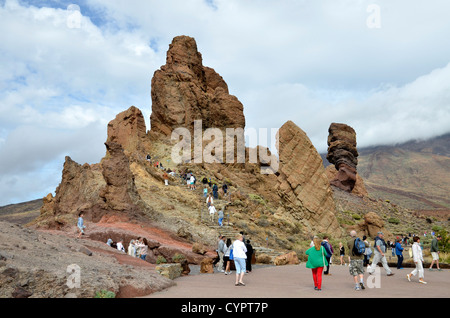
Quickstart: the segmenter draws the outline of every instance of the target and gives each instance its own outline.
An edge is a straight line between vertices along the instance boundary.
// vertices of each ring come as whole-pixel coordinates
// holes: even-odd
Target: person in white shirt
[[[214,222],[214,216],[216,212],[216,209],[214,205],[212,204],[211,204],[208,209],[209,210],[211,222]]]
[[[426,284],[427,284],[424,280],[423,259],[422,250],[420,246],[420,237],[418,236],[413,237],[414,242],[412,248],[413,259],[416,266],[416,268],[409,274],[407,274],[407,277],[408,281],[411,281],[411,276],[416,276],[418,273],[419,277],[419,283]]]
[[[124,246],[123,247],[123,242],[122,240],[117,243],[117,248],[119,251],[126,252]]]
[[[243,241],[243,235],[239,234],[236,239],[233,243],[233,256],[236,269],[236,279],[235,286],[245,286],[244,281],[243,283],[243,278],[246,271],[246,262],[247,254],[246,256],[247,249]]]

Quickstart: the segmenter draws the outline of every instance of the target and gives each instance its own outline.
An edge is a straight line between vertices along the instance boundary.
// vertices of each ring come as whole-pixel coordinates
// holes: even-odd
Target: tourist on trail
[[[329,272],[330,265],[331,261],[332,254],[334,253],[333,249],[330,243],[329,244],[329,240],[328,236],[324,236],[323,240],[321,244],[325,249],[327,256],[325,256],[327,261],[327,265],[326,270],[322,273],[325,275],[331,275]]]
[[[342,242],[339,242],[339,246],[340,260],[341,264],[339,265],[346,265],[344,258],[345,254],[345,248]]]
[[[368,242],[367,238],[364,234],[363,239],[363,240],[367,247],[364,253],[364,257],[363,264],[365,268],[369,263],[370,261],[370,259],[373,253],[371,248],[370,246],[370,242]]]
[[[235,286],[245,286],[245,282],[244,284],[243,279],[246,269],[246,258],[247,258],[246,254],[247,250],[245,245],[243,241],[243,235],[239,234],[236,239],[233,243],[233,254],[234,262],[236,269],[236,277]]]
[[[214,202],[213,198],[211,194],[209,194],[206,200],[207,208],[209,208]]]
[[[106,243],[107,245],[111,247],[113,243],[113,240],[110,238],[109,238]]]
[[[227,194],[228,187],[226,183],[224,183],[222,187],[223,193],[224,191],[224,195],[226,198]]]
[[[416,276],[418,273],[419,279],[419,283],[426,284],[427,284],[424,280],[423,260],[422,249],[420,245],[420,237],[418,236],[414,236],[413,238],[414,244],[413,242],[412,248],[413,260],[416,266],[414,270],[411,273],[406,275],[409,282],[410,280],[411,282],[411,276]]]
[[[140,238],[137,243],[137,247],[139,250],[139,258],[143,260],[145,260],[146,256],[148,252],[148,242],[146,238],[144,237],[145,238]]]
[[[404,248],[401,245],[401,241],[403,241],[399,238],[398,238],[396,243],[395,244],[395,253],[397,257],[398,260],[397,265],[397,269],[403,269],[402,265],[404,257],[403,256],[403,252]]]
[[[203,192],[203,196],[206,198],[208,194],[208,191],[207,187],[204,187]]]
[[[165,184],[166,186],[170,185],[168,184],[169,180],[169,174],[168,176],[167,172],[164,172],[163,176]]]
[[[218,223],[221,228],[223,226],[224,210],[223,212],[224,208],[223,207],[220,211],[219,209],[218,216]]]
[[[394,275],[390,269],[387,263],[387,259],[386,258],[385,253],[387,249],[387,245],[383,238],[384,236],[382,232],[378,232],[376,239],[375,237],[374,252],[374,257],[372,263],[368,268],[367,270],[369,274],[370,274],[374,273],[375,269],[380,261],[387,274],[387,276],[391,276]]]
[[[220,235],[219,238],[217,251],[219,259],[217,269],[218,267],[219,272],[224,272],[224,254],[226,253],[227,249],[226,243],[225,242],[226,238],[222,235]]]
[[[136,249],[135,240],[133,239],[131,239],[128,248],[128,255],[133,256],[131,257],[136,257]]]
[[[214,184],[212,189],[213,193],[213,195],[214,199],[218,199],[218,188],[217,184]]]
[[[80,237],[85,234],[84,231],[84,230],[86,227],[84,224],[84,220],[83,218],[84,214],[85,213],[81,212],[79,214],[78,223],[77,221],[77,226],[79,234],[78,233],[78,238],[82,238]]]
[[[321,291],[322,283],[322,275],[324,267],[328,265],[327,256],[328,256],[325,247],[321,244],[321,240],[318,236],[314,236],[313,241],[314,245],[308,249],[305,253],[308,257],[307,263],[306,264],[306,268],[311,268],[313,277],[314,287],[315,290]]]
[[[230,254],[232,250],[233,245],[232,244],[231,239],[228,238],[226,242],[226,246],[227,248],[225,253],[224,256],[225,271],[225,275],[231,274],[231,269],[230,271],[231,265]]]
[[[123,245],[123,240],[120,240],[117,244],[117,250],[121,251],[125,253],[126,253],[125,249]]]
[[[252,246],[250,242],[251,241],[247,239],[246,242],[246,250],[247,248],[246,257],[247,255],[246,262],[246,272],[249,273],[252,271],[252,267],[251,262],[252,262],[252,258],[254,251]]]
[[[190,188],[191,190],[195,190],[195,182],[196,180],[193,174],[191,174],[190,181]]]
[[[358,237],[356,231],[352,230],[350,233],[350,238],[347,242],[348,252],[349,270],[351,277],[352,275],[354,280],[355,286],[355,290],[360,291],[358,290],[365,289],[363,278],[364,280],[364,268],[363,264],[364,254],[365,249],[368,245]],[[359,282],[357,281],[359,276]]]
[[[434,263],[436,263],[436,266],[438,271],[442,271],[439,266],[439,250],[438,241],[440,241],[442,237],[440,236],[442,235],[437,235],[437,237],[434,237],[431,243],[431,250],[432,260],[429,270],[432,270]]]
[[[215,213],[217,212],[215,207],[214,204],[211,204],[208,209],[209,211],[211,223],[212,221],[214,224]]]

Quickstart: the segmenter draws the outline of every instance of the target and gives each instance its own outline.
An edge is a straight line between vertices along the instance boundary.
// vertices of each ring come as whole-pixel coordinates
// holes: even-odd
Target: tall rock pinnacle
[[[241,102],[235,96],[228,94],[228,87],[223,78],[212,69],[202,65],[202,55],[198,51],[195,39],[187,36],[179,36],[174,38],[167,53],[166,64],[154,73],[151,84],[152,112],[150,119],[151,123],[151,131],[170,136],[175,128],[184,127],[193,130],[194,120],[202,120],[202,129],[213,128],[245,128],[245,119]]]

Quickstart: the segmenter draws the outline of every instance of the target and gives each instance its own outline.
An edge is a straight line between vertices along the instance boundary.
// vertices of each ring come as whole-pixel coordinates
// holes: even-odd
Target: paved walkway
[[[413,268],[407,268],[400,270],[393,268],[394,276],[387,277],[382,267],[379,276],[365,274],[366,290],[354,291],[353,279],[350,275],[347,266],[332,265],[330,271],[332,275],[323,277],[322,291],[314,291],[311,270],[306,268],[304,263],[299,265],[273,266],[254,269],[252,273],[245,275],[244,280],[246,286],[234,286],[235,278],[235,272],[228,276],[221,273],[191,275],[175,279],[177,285],[166,290],[148,296],[145,298],[227,298],[234,297],[245,298],[306,298],[310,297],[331,298],[346,298],[350,297],[373,298],[450,298],[450,270],[446,269],[442,271],[430,271],[425,268],[425,281],[429,284],[425,285],[418,283],[418,277],[413,277],[410,283],[406,278],[406,274],[411,272]],[[371,282],[373,287],[369,289]]]

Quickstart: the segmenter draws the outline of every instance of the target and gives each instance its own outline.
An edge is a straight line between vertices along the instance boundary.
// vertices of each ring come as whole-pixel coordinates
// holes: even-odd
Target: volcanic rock
[[[120,144],[122,148],[127,155],[131,155],[133,153],[139,153],[144,156],[149,150],[150,146],[147,138],[145,121],[141,111],[136,106],[132,106],[128,109],[118,114],[113,121],[108,122],[108,132],[107,143],[114,142]]]
[[[202,66],[202,55],[198,51],[195,39],[187,36],[179,36],[174,38],[167,53],[166,64],[154,73],[151,85],[152,108],[151,121],[151,131],[160,133],[170,137],[174,128],[183,127],[193,131],[194,125],[194,120],[202,120],[202,129],[213,128],[243,128],[245,124],[245,118],[243,112],[243,106],[236,97],[228,93],[228,87],[222,77],[211,68]]]
[[[358,152],[356,146],[356,134],[353,128],[345,124],[332,123],[329,128],[327,160],[334,165],[338,172],[335,177],[330,183],[335,186],[346,191],[351,192],[356,182],[356,172]]]
[[[298,220],[303,220],[312,231],[334,233],[339,233],[339,225],[335,216],[335,205],[328,179],[325,173],[322,160],[319,154],[304,131],[291,121],[287,121],[279,130],[278,135],[279,169],[278,182],[278,192],[285,204],[291,211],[292,216]]]

